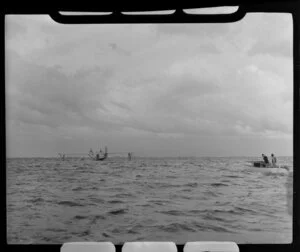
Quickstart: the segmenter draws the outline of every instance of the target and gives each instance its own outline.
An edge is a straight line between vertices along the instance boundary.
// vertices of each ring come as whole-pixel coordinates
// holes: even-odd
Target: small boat
[[[270,163],[267,164],[263,161],[249,161],[247,162],[251,164],[252,165],[248,165],[246,166],[257,168],[263,168],[261,169],[267,168],[272,169],[277,168],[281,168],[289,170],[289,167],[285,165],[276,165],[274,166]]]
[[[266,168],[270,168],[271,166],[271,164],[267,164],[263,161],[247,161],[252,164],[253,167]]]
[[[97,152],[95,156],[94,151],[93,153],[92,149],[90,150],[89,155],[93,160],[98,161],[102,161],[106,159],[107,159],[108,156],[107,147],[105,147],[105,151],[104,154],[100,151],[98,154]]]
[[[64,161],[65,159],[65,154],[63,153],[58,153],[58,155],[59,155],[61,160]]]
[[[101,161],[105,160],[108,156],[107,152],[106,154],[105,152],[104,155],[100,157],[99,153],[98,155],[97,153],[95,159],[97,161]]]

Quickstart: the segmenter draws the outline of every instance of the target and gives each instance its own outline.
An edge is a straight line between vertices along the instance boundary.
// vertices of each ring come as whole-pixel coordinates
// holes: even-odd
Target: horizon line
[[[227,158],[234,157],[255,157],[259,158],[262,156],[258,155],[239,155],[233,156],[235,155],[217,156],[212,156],[206,155],[202,156],[190,155],[192,156],[186,155],[168,156],[152,156],[138,155],[134,155],[134,157],[156,158],[218,158],[229,157]],[[6,157],[6,159],[21,158],[61,158],[57,156],[13,156],[11,157]],[[91,158],[88,156],[70,156],[66,155],[67,158],[84,158],[82,157]],[[293,155],[275,155],[278,157],[293,157]],[[114,157],[123,157],[121,156],[111,156]]]

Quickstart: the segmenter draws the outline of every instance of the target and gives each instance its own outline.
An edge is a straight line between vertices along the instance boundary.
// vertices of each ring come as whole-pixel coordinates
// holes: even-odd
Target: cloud
[[[112,74],[108,74],[107,69],[103,69],[94,68],[77,72],[73,75],[66,75],[55,67],[43,67],[22,59],[15,53],[10,53],[8,50],[7,55],[9,55],[7,81],[6,80],[8,99],[8,119],[20,120],[25,123],[39,124],[51,127],[57,127],[61,125],[82,124],[83,120],[88,120],[88,116],[94,112],[107,110],[101,101],[101,97],[105,96],[106,88],[106,82]],[[96,82],[88,82],[94,72],[98,74],[93,78]],[[95,121],[90,118],[90,122]]]
[[[206,53],[218,53],[216,54],[220,53],[220,51],[215,45],[211,44],[205,44],[198,46],[202,49],[200,50]]]
[[[121,48],[115,43],[111,43],[108,45],[112,48],[111,49],[119,53],[129,56],[130,54],[129,52]]]
[[[207,36],[212,38],[225,35],[228,31],[229,27],[223,24],[170,24],[160,24],[156,26],[157,33],[160,35],[183,35],[190,36],[203,37]]]
[[[7,40],[13,39],[14,38],[18,36],[21,36],[27,33],[27,29],[26,26],[23,25],[6,18],[5,27],[5,36]]]
[[[276,43],[269,44],[267,41],[260,41],[256,42],[252,48],[248,51],[249,55],[251,56],[259,54],[268,54],[276,56],[291,57],[292,57],[292,45],[291,41],[285,40],[281,40],[283,41],[279,41]]]
[[[291,14],[268,13],[264,13],[256,14],[252,13],[247,15],[245,19],[239,24],[244,26],[243,32],[240,32],[240,29],[233,29],[234,35],[239,38],[246,38],[245,34],[248,34],[248,42],[245,41],[247,45],[246,51],[247,51],[249,56],[252,56],[260,54],[266,55],[270,55],[274,57],[291,57],[292,55],[293,22]]]
[[[140,139],[153,142],[161,138],[193,145],[187,141],[202,137],[221,137],[283,138],[292,134],[292,61],[286,50],[277,46],[288,37],[285,33],[283,37],[271,35],[275,43],[264,42],[266,29],[258,28],[259,22],[254,23],[254,29],[245,19],[242,23],[205,25],[165,25],[119,25],[97,26],[64,26],[44,20],[25,19],[12,19],[17,24],[23,24],[22,36],[11,36],[6,47],[6,66],[7,120],[20,135],[36,136],[43,133],[43,139],[51,136],[54,142],[64,146],[60,138],[69,139],[75,145],[79,145],[86,141],[96,142],[95,138],[100,138],[115,146],[123,146],[125,139],[134,138],[129,144],[137,147]],[[251,21],[256,21],[254,17],[249,17]],[[281,30],[288,24],[284,23]],[[14,138],[12,130],[10,136]]]

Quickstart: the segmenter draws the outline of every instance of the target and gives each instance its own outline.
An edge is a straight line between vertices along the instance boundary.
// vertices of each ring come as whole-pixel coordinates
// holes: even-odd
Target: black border
[[[294,140],[293,151],[294,166],[293,187],[293,242],[290,244],[238,244],[239,248],[241,252],[255,251],[300,251],[300,200],[299,196],[300,172],[298,169],[300,161],[299,154],[300,127],[299,123],[300,107],[299,97],[300,65],[300,45],[299,41],[300,29],[300,0],[277,0],[259,1],[255,0],[249,1],[235,0],[237,1],[227,0],[207,0],[196,2],[185,0],[185,2],[169,4],[162,2],[125,2],[116,3],[112,2],[101,2],[96,5],[83,5],[80,1],[70,4],[65,4],[61,3],[56,6],[40,2],[40,5],[28,6],[30,5],[7,5],[1,9],[1,25],[0,31],[3,36],[1,43],[2,48],[1,53],[2,58],[1,79],[3,84],[0,87],[2,97],[1,101],[0,112],[1,127],[0,128],[1,148],[0,158],[2,164],[0,177],[2,181],[2,193],[4,205],[1,208],[1,215],[6,223],[6,156],[5,111],[5,43],[4,39],[5,29],[5,14],[49,14],[55,20],[59,22],[74,23],[82,22],[87,23],[166,23],[229,22],[233,22],[242,19],[247,12],[265,12],[290,13],[293,18],[293,41],[294,99],[293,114],[294,118],[293,125]],[[218,6],[240,6],[239,10],[235,13],[230,15],[215,15],[211,16],[203,15],[192,15],[184,14],[181,9],[208,7],[215,7]],[[60,251],[62,244],[52,245],[8,245],[7,240],[6,225],[1,224],[4,235],[1,244],[4,244],[4,251],[22,251],[25,249],[32,251]],[[83,17],[67,19],[58,13],[58,11],[111,11],[114,13],[109,16],[100,16],[100,18],[88,16],[84,22]],[[175,14],[166,15],[123,16],[120,11],[133,11],[170,10],[168,9],[176,10]],[[178,252],[182,252],[184,245],[177,244],[177,248]],[[115,245],[117,252],[122,251],[122,245]]]

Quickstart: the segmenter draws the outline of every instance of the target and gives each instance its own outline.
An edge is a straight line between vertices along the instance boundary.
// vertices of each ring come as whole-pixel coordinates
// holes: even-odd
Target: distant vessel
[[[92,149],[91,149],[89,153],[89,156],[96,161],[102,161],[106,159],[107,159],[108,155],[108,151],[106,146],[105,148],[105,152],[103,154],[101,150],[97,153],[95,155]]]
[[[64,162],[65,158],[65,154],[63,153],[58,153],[59,157],[60,155],[61,160],[63,160]]]

